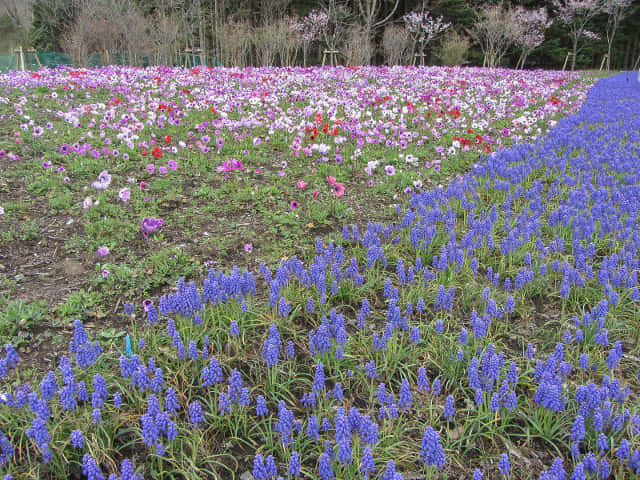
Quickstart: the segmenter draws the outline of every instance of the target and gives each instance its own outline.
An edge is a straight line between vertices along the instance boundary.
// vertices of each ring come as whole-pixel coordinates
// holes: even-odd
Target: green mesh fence
[[[34,53],[25,51],[23,54],[24,58],[24,66],[25,70],[37,70],[40,66],[52,68],[61,65],[73,66],[73,61],[69,55],[59,52],[42,52]],[[88,66],[93,68],[108,64],[117,65],[128,65],[133,64],[145,67],[153,65],[153,58],[146,56],[131,59],[127,51],[122,51],[108,56],[97,53],[90,54],[88,58]],[[181,54],[174,57],[173,61],[175,66],[185,67],[192,67],[204,64],[204,58],[196,54]],[[0,72],[6,72],[10,70],[21,70],[20,57],[19,53],[10,55],[0,55]],[[214,59],[212,64],[218,67],[222,65],[218,59]]]
[[[20,68],[17,63],[18,59],[18,55],[4,55],[0,57],[0,72],[6,72],[10,70],[15,70]]]

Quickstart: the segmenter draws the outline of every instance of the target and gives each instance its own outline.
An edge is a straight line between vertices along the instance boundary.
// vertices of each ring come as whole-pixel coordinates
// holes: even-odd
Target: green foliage
[[[0,313],[0,344],[13,343],[17,347],[23,343],[17,338],[18,332],[27,330],[36,325],[44,319],[46,314],[46,302],[41,300],[32,302],[26,302],[22,300],[11,300]]]

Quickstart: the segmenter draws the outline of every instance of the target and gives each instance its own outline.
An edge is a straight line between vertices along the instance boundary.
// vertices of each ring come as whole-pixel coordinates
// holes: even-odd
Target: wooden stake
[[[25,71],[25,65],[24,58],[24,54],[22,45],[21,44],[18,48],[19,57],[21,70],[24,71]]]
[[[569,59],[569,58],[573,56],[573,52],[568,52],[565,59],[562,69],[562,71],[565,71],[567,63]]]
[[[323,54],[322,66],[324,66],[326,61],[327,55],[329,55],[329,60],[330,60],[332,67],[333,65],[334,67],[337,62],[337,56],[340,52],[336,50],[325,50],[324,49]]]
[[[42,65],[37,54],[36,50],[32,48],[26,50],[27,53],[32,53],[34,56],[39,67],[40,67],[41,69]]]
[[[599,70],[602,71],[604,67],[606,60],[607,62],[608,54],[605,54],[603,57]]]

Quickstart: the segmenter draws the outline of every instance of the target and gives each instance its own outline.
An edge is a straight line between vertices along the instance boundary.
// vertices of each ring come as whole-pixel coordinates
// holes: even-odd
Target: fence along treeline
[[[526,51],[526,67],[560,68],[568,52],[576,52],[574,59],[576,68],[598,68],[605,54],[610,50],[610,67],[616,69],[636,68],[640,58],[640,3],[636,0],[528,0],[499,2],[492,8],[501,9],[502,17],[488,11],[489,2],[473,0],[326,0],[319,2],[303,0],[0,0],[0,12],[15,30],[7,33],[7,21],[0,23],[0,37],[19,31],[20,35],[10,38],[22,38],[38,51],[65,51],[77,65],[87,65],[91,56],[100,55],[102,63],[159,64],[184,64],[186,52],[198,56],[197,60],[212,66],[217,60],[224,65],[282,65],[319,63],[324,49],[339,50],[338,61],[344,64],[408,64],[416,60],[415,53],[422,54],[419,60],[427,63],[517,66],[523,58],[524,47],[517,42],[522,33],[514,38],[491,38],[488,44],[486,35],[504,35],[512,30],[505,28],[491,31],[492,26],[483,24],[489,18],[501,18],[503,25],[515,17],[507,12],[532,12],[544,7],[550,22],[540,44]],[[601,9],[588,17],[576,43],[575,21],[562,22],[558,14],[559,6],[568,5],[606,4],[622,5],[623,16],[615,17],[615,32],[612,15]],[[426,41],[409,28],[408,16],[427,13],[429,19],[451,25]],[[492,42],[496,42],[502,50],[495,53]]]

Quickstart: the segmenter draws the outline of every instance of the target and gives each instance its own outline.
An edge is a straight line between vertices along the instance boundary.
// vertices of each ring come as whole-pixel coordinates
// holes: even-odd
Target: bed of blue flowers
[[[579,112],[562,120],[543,138],[484,156],[468,173],[446,186],[413,194],[409,207],[391,224],[345,225],[339,244],[317,239],[315,257],[308,263],[291,256],[275,266],[261,265],[259,272],[211,270],[201,286],[181,280],[175,289],[139,307],[147,325],[132,331],[119,350],[104,350],[77,321],[68,354],[36,384],[21,384],[12,376],[19,356],[9,344],[0,363],[0,467],[5,478],[74,478],[131,480],[141,478],[294,478],[345,479],[500,478],[581,479],[636,478],[640,470],[639,348],[640,148],[640,84],[631,73],[600,80]],[[124,315],[134,312],[133,305],[126,305]]]

